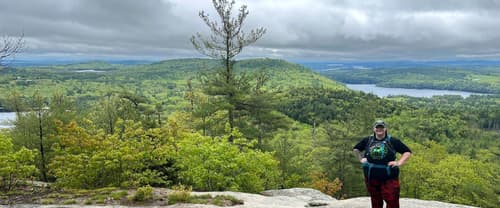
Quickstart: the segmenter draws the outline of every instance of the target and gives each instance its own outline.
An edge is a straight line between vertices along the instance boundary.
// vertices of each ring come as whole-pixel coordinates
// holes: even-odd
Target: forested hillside
[[[0,69],[0,103],[3,108],[16,112],[18,117],[12,130],[2,130],[0,142],[0,187],[5,191],[14,190],[21,180],[28,178],[52,182],[63,188],[93,189],[107,187],[137,188],[150,186],[171,187],[181,184],[199,191],[221,191],[225,190],[253,192],[276,188],[311,187],[338,198],[346,198],[366,195],[360,164],[352,154],[352,146],[371,131],[374,119],[386,119],[390,134],[408,143],[414,154],[406,166],[401,167],[402,196],[407,197],[474,205],[484,207],[496,207],[499,197],[500,137],[500,95],[472,96],[465,99],[458,96],[443,96],[428,98],[395,97],[384,99],[373,95],[349,90],[342,85],[301,66],[281,60],[267,59],[240,60],[235,63],[236,83],[231,86],[223,85],[214,74],[221,66],[217,61],[206,59],[177,59],[147,65],[127,66],[97,62],[73,65]],[[227,108],[234,110],[233,125],[230,129]],[[234,93],[231,101],[225,100],[220,91]]]
[[[110,64],[103,62],[94,62],[81,64],[48,66],[42,67],[8,68],[2,69],[0,80],[0,98],[7,98],[14,92],[27,96],[32,96],[35,92],[45,97],[49,97],[55,92],[74,97],[77,103],[83,107],[90,103],[99,99],[109,93],[132,93],[147,100],[146,104],[152,104],[159,103],[168,109],[179,109],[186,106],[187,100],[183,99],[184,93],[188,87],[188,82],[198,85],[204,74],[222,66],[218,61],[206,59],[184,59],[180,60],[170,60],[151,64],[134,66]],[[298,86],[321,86],[329,88],[345,88],[340,85],[301,66],[280,60],[260,59],[238,61],[235,67],[237,71],[244,71],[249,76],[254,76],[263,70],[270,78],[268,86],[271,90],[275,91]],[[199,90],[199,85],[193,87]],[[0,102],[5,106],[5,102]]]
[[[431,89],[454,90],[473,92],[500,94],[500,67],[462,67],[458,66],[436,67],[424,66],[426,67],[401,67],[387,68],[387,67],[348,69],[337,69],[321,71],[321,74],[331,78],[345,83],[360,84],[376,84],[383,87],[416,88],[419,89]]]

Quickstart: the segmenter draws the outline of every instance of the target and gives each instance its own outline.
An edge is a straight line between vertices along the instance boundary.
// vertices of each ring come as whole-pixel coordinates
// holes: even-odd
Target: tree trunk
[[[45,182],[47,182],[46,170],[45,163],[45,155],[43,143],[43,137],[42,118],[42,114],[41,109],[39,109],[38,114],[39,133],[39,138],[41,161],[41,168],[40,168],[42,180]]]

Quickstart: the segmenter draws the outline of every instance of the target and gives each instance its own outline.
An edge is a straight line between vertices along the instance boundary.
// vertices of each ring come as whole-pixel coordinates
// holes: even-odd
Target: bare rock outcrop
[[[200,195],[209,194],[213,196],[220,195],[230,195],[244,201],[243,205],[232,206],[232,208],[301,208],[308,207],[331,208],[363,208],[370,207],[370,197],[361,197],[342,200],[338,200],[324,194],[317,190],[305,188],[293,188],[291,189],[271,190],[265,191],[260,194],[253,194],[237,192],[192,192],[193,195]],[[400,202],[401,207],[408,208],[474,208],[476,207],[434,201],[430,201],[414,199],[402,198]],[[122,206],[118,205],[108,206],[100,206],[60,205],[44,205],[22,204],[16,205],[0,205],[0,208],[14,207],[19,208],[31,208],[35,207],[42,208],[75,208],[79,207],[96,208],[128,208],[131,206]],[[160,206],[170,208],[220,208],[219,206],[198,204],[177,204],[168,206]],[[148,208],[161,207],[148,205],[149,206],[132,206],[136,208]]]
[[[260,194],[253,194],[234,192],[207,192],[212,195],[230,195],[235,197],[244,201],[244,205],[232,206],[235,208],[300,208],[309,207],[332,208],[363,208],[370,207],[370,197],[361,197],[343,200],[338,200],[320,192],[317,190],[305,188],[293,188],[291,189],[271,190],[265,191]],[[476,207],[434,201],[430,201],[404,198],[400,200],[401,207],[410,208],[474,208]],[[174,205],[170,207],[179,208],[207,208],[215,207],[217,206],[199,205],[185,205]],[[202,193],[192,193],[195,194],[208,194],[203,191]]]

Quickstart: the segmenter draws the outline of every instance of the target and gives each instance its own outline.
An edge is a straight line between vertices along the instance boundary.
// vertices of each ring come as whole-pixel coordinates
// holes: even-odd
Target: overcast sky
[[[259,57],[280,58],[288,60],[335,60],[339,61],[358,60],[424,60],[489,59],[500,60],[500,0],[237,0],[233,14],[243,4],[248,6],[249,14],[243,28],[247,31],[259,27],[267,28],[266,34],[254,44],[244,49],[237,58]],[[27,47],[17,58],[127,59],[140,59],[159,60],[177,58],[204,57],[192,48],[189,38],[198,32],[204,35],[210,34],[208,28],[197,15],[202,10],[206,12],[213,18],[218,17],[210,0],[0,0],[0,35],[14,36],[24,33]]]

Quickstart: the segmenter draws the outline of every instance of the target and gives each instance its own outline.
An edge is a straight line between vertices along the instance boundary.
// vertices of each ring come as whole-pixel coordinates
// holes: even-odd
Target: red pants
[[[400,185],[399,181],[396,177],[395,179],[391,179],[384,181],[378,181],[373,179],[369,181],[365,178],[365,183],[368,191],[371,197],[372,208],[383,208],[383,201],[385,201],[387,205],[386,208],[399,208]]]

